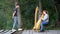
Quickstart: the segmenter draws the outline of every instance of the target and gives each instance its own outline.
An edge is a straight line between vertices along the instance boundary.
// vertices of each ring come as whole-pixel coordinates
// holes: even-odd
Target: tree
[[[18,23],[20,26],[19,28],[21,28],[21,15],[20,9],[19,7],[17,12],[18,18]],[[18,0],[15,0],[15,7],[17,3],[18,4],[19,4]]]

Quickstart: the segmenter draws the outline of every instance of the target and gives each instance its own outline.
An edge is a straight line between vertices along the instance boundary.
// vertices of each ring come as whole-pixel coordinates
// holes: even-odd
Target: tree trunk
[[[18,20],[19,28],[21,28],[21,15],[20,8],[17,9]],[[15,7],[16,5],[17,3],[18,5],[18,0],[15,0]]]
[[[40,18],[42,10],[41,0],[39,0],[39,9],[38,20]]]

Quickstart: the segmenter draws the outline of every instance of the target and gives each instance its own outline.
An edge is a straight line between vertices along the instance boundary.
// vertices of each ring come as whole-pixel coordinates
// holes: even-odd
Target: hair
[[[16,6],[19,6],[19,4],[16,4]]]
[[[43,11],[47,13],[45,14],[48,14],[48,10],[44,10]]]

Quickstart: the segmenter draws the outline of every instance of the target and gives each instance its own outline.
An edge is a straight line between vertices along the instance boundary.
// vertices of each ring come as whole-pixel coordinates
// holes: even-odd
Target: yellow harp
[[[44,16],[44,14],[42,14],[40,18],[39,17],[38,21],[36,20],[38,12],[38,10],[37,12],[38,8],[37,6],[35,13],[35,19],[33,20],[35,20],[34,24],[35,22],[33,29],[34,30],[39,30],[40,29],[40,25],[42,21],[42,19]]]

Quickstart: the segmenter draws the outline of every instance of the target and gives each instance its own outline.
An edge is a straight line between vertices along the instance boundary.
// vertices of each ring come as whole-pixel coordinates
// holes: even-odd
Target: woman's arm
[[[16,12],[15,10],[13,13],[12,19],[13,17],[14,19],[14,16]]]
[[[44,21],[47,19],[48,19],[48,15],[47,14],[44,16],[45,17],[41,19]]]

